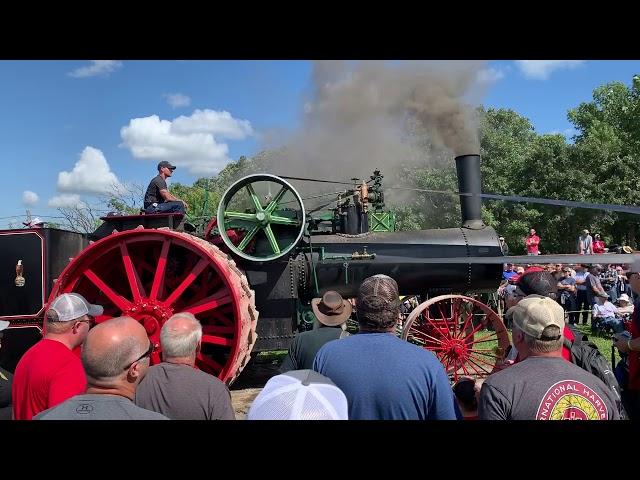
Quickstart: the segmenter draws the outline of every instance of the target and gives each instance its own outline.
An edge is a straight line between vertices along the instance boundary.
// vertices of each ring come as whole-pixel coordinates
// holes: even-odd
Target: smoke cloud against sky
[[[353,177],[366,179],[378,167],[388,177],[393,177],[397,167],[428,165],[444,154],[452,159],[455,155],[479,153],[478,129],[474,111],[482,96],[484,85],[478,80],[484,61],[458,62],[321,61],[314,64],[313,79],[299,129],[287,138],[281,138],[278,143],[284,147],[268,160],[275,174],[347,181]],[[303,189],[309,191],[308,184]]]

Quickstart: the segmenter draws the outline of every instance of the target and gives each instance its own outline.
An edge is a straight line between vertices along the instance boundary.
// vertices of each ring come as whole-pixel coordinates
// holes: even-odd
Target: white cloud
[[[167,103],[173,108],[184,107],[191,105],[191,100],[189,96],[179,93],[174,93],[172,94],[164,94],[163,96],[167,99]]]
[[[99,194],[111,192],[120,187],[120,183],[116,175],[112,172],[103,154],[100,150],[87,146],[82,152],[78,161],[71,172],[61,171],[58,176],[57,188],[59,192],[72,193],[78,193]]]
[[[578,67],[584,63],[584,60],[520,60],[514,61],[525,77],[533,79],[547,80],[553,71],[561,69],[572,69]]]
[[[48,206],[54,208],[71,208],[75,207],[82,208],[85,204],[80,200],[80,196],[76,194],[62,194],[57,196],[52,197],[48,202]]]
[[[226,111],[219,112],[211,110],[196,110],[190,117],[180,116],[171,121],[160,119],[157,115],[129,120],[129,125],[121,128],[122,147],[128,148],[134,157],[144,159],[167,160],[177,166],[186,168],[190,173],[198,175],[212,175],[217,173],[231,160],[228,156],[228,145],[220,140],[225,139],[238,140],[254,134],[249,121],[235,119]]]
[[[504,70],[498,68],[492,67],[481,69],[477,74],[476,79],[478,83],[485,84],[491,84],[496,82],[504,78],[505,74]]]
[[[67,74],[70,76],[76,78],[84,78],[102,75],[107,75],[120,68],[123,66],[122,62],[113,60],[92,60],[90,65],[78,68]]]
[[[39,199],[38,195],[34,192],[27,190],[23,192],[22,201],[24,205],[28,207],[32,207],[36,205]]]

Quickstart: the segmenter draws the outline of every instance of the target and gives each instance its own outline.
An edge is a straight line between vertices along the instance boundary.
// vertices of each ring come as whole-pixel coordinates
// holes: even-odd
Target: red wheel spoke
[[[101,323],[110,319],[115,317],[113,317],[109,315],[104,314],[96,317],[95,316],[95,320],[96,324]]]
[[[472,354],[476,356],[478,358],[482,358],[477,356],[479,355],[482,355],[487,357],[492,358],[496,360],[498,359],[498,356],[493,353],[489,353],[476,350],[472,350],[470,351],[470,355]]]
[[[229,338],[217,336],[209,335],[203,335],[202,338],[203,343],[216,345],[227,346],[233,346],[234,342],[234,338]]]
[[[490,364],[486,362],[482,361],[476,358],[469,357],[468,362],[469,362],[477,367],[483,372],[486,374],[490,372],[493,368],[493,365]],[[479,363],[487,366],[491,368],[488,370],[483,366],[475,362],[479,362]]]
[[[425,316],[425,317],[427,321],[433,328],[436,332],[438,332],[443,339],[446,340],[451,337],[449,337],[445,336],[442,332],[440,326],[436,325],[431,319],[429,316]]]
[[[436,338],[431,336],[426,333],[419,330],[415,330],[415,332],[413,328],[411,329],[413,336],[419,335],[429,339],[436,343],[441,344],[443,343],[442,340]]]
[[[216,335],[233,334],[235,330],[234,330],[233,326],[226,326],[206,325],[201,326],[203,330],[203,334],[208,335]]]
[[[160,255],[154,276],[150,295],[150,299],[155,300],[158,298],[158,294],[164,279],[168,253],[171,242],[171,239],[164,239]]]
[[[124,266],[134,302],[140,301],[141,297],[146,295],[143,288],[128,251],[127,245],[123,240],[119,244],[122,258]]]
[[[216,311],[212,311],[214,312],[209,313],[209,315],[220,323],[227,326],[232,326],[234,322],[231,318],[229,318],[222,314]]]
[[[232,298],[225,288],[220,290],[220,291],[204,299],[193,305],[191,305],[183,309],[183,311],[191,313],[195,315],[209,310],[213,310],[232,302]]]
[[[497,336],[496,336],[492,333],[484,337],[482,337],[477,340],[473,340],[466,345],[473,345],[482,343],[493,342],[497,341]]]
[[[111,302],[122,311],[128,310],[133,304],[118,294],[113,290],[100,278],[89,268],[86,268],[83,273],[102,293],[104,293]]]
[[[465,340],[471,337],[473,341],[473,335],[483,328],[483,326],[481,323],[474,327],[472,331],[467,334],[466,336],[462,337],[462,340]]]
[[[202,257],[195,267],[186,277],[181,283],[173,292],[164,302],[166,306],[171,306],[193,282],[202,272],[209,264],[208,260]]]
[[[213,373],[217,376],[222,370],[223,366],[211,358],[203,355],[200,351],[197,356],[197,361],[202,365],[208,367],[202,370],[209,370],[209,373]]]
[[[465,364],[466,362],[461,361],[460,364],[461,369],[462,369],[465,374],[465,375],[470,376],[470,374],[468,370],[466,368]]]
[[[483,365],[486,365],[492,368],[494,367],[494,365],[481,358],[477,356],[472,356],[472,354],[471,352],[467,360],[471,361],[475,360],[477,362]]]
[[[450,318],[446,316],[442,310],[442,304],[438,302],[439,313],[440,311],[442,321],[446,326],[446,330],[448,335],[448,339],[452,337],[450,327],[451,329]]]
[[[476,375],[482,375],[486,374],[486,371],[482,368],[479,367],[469,360],[468,362],[469,364],[468,366],[473,369]]]

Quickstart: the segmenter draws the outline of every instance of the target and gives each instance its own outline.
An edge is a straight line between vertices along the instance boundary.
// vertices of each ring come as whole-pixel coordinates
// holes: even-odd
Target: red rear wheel
[[[456,382],[461,375],[482,378],[499,369],[503,362],[505,353],[510,343],[507,331],[500,317],[486,305],[472,298],[460,295],[443,295],[431,299],[421,304],[412,311],[404,325],[402,338],[433,352],[442,363],[450,377]]]
[[[64,269],[56,283],[49,300],[64,292],[78,292],[91,302],[104,306],[105,314],[97,318],[97,322],[124,315],[133,317],[145,327],[150,339],[159,349],[152,356],[152,363],[160,362],[159,338],[162,325],[174,313],[186,311],[194,314],[203,326],[202,350],[197,360],[197,366],[229,384],[236,378],[248,361],[256,337],[255,330],[258,315],[255,306],[254,296],[244,275],[236,267],[234,261],[216,247],[191,235],[166,229],[146,230],[141,228],[113,234],[89,246]]]

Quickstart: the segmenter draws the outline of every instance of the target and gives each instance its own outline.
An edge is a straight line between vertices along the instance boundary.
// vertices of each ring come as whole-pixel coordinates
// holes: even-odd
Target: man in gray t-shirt
[[[228,388],[220,379],[194,368],[195,360],[200,348],[202,336],[202,326],[192,313],[182,312],[174,315],[163,325],[160,335],[160,341],[163,352],[163,362],[150,368],[136,392],[135,402],[138,406],[161,413],[174,420],[236,420]]]
[[[116,317],[101,323],[90,330],[83,345],[81,359],[87,378],[87,389],[85,394],[77,395],[58,405],[35,416],[34,420],[168,420],[165,416],[136,406],[132,401],[139,382],[145,375],[149,367],[150,357],[154,349],[153,343],[148,339],[145,328],[131,317]]]
[[[551,420],[555,419],[580,420],[613,420],[620,419],[613,394],[601,380],[579,367],[563,359],[562,354],[564,319],[564,312],[561,306],[550,298],[531,294],[506,312],[513,322],[513,342],[524,360],[510,367],[489,376],[482,386],[478,412],[481,420]]]

